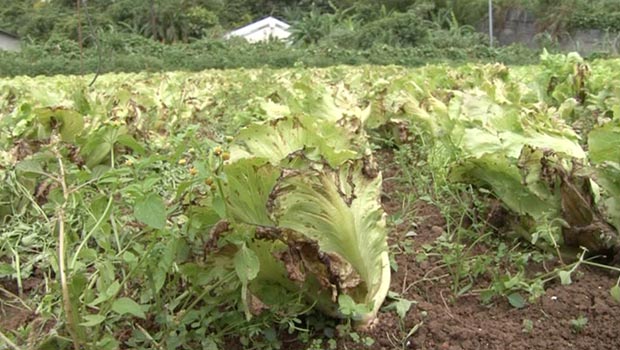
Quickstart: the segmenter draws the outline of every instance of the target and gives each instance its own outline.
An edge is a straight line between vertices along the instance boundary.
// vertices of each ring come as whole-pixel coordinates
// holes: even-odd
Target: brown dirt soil
[[[33,311],[28,309],[22,302],[27,302],[27,300],[20,301],[18,294],[19,293],[17,284],[15,280],[4,279],[0,279],[0,331],[7,332],[17,330],[28,325],[37,318],[37,314]],[[22,286],[24,295],[37,292],[42,288],[44,282],[40,276],[34,276],[24,280]]]
[[[30,311],[24,308],[18,306],[12,305],[0,305],[0,330],[5,331],[16,330],[32,321],[34,314]]]
[[[416,302],[403,321],[393,312],[382,312],[373,328],[366,333],[376,341],[370,348],[349,340],[340,342],[339,348],[354,349],[440,349],[453,350],[496,349],[620,349],[620,339],[617,326],[620,322],[620,305],[610,297],[609,289],[616,284],[617,276],[599,269],[581,268],[573,276],[573,284],[565,286],[552,282],[548,284],[544,295],[534,302],[521,309],[514,308],[504,299],[497,299],[490,305],[483,305],[477,296],[472,295],[455,298],[449,278],[433,279],[448,273],[431,260],[418,263],[415,258],[422,245],[435,241],[445,227],[445,221],[438,208],[424,202],[417,202],[413,209],[413,214],[405,217],[413,217],[415,222],[403,222],[393,229],[390,235],[390,243],[412,240],[415,254],[400,254],[396,256],[398,271],[392,273],[391,289],[405,298]],[[401,209],[397,200],[399,188],[395,182],[385,181],[384,186],[384,206],[388,214],[395,214]],[[587,324],[578,331],[570,323],[581,316],[587,318]],[[384,178],[393,178],[398,171],[393,165],[384,167]],[[414,224],[417,235],[411,238],[404,236]],[[533,328],[527,333],[523,324],[524,320],[532,321]],[[487,288],[486,281],[473,288]],[[407,336],[414,327],[418,327],[408,339]],[[540,266],[533,266],[531,270],[539,270]],[[477,248],[476,254],[485,253]]]
[[[477,296],[467,296],[454,299],[449,279],[419,282],[430,272],[432,276],[439,276],[448,272],[435,268],[436,264],[426,262],[416,263],[414,255],[397,255],[398,271],[393,273],[391,290],[401,292],[412,283],[418,283],[400,296],[417,302],[403,322],[393,313],[382,313],[377,324],[368,334],[377,342],[370,349],[448,349],[452,350],[489,349],[620,349],[620,342],[615,325],[620,324],[620,306],[609,297],[609,289],[616,283],[616,277],[599,270],[582,269],[570,286],[552,285],[547,288],[546,294],[532,304],[522,309],[515,309],[505,300],[498,300],[490,306],[483,305]],[[429,216],[419,224],[414,242],[418,246],[436,239],[440,230],[429,222],[440,222],[440,217]],[[589,320],[580,332],[573,331],[570,321],[585,316]],[[523,320],[529,320],[534,324],[530,333],[524,333]],[[418,324],[418,329],[410,338],[406,338],[407,333]],[[361,349],[361,345],[349,343],[347,349]],[[433,211],[430,206],[421,204],[421,211]]]

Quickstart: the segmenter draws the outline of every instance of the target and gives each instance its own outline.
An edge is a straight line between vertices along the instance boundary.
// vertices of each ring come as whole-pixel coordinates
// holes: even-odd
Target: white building
[[[240,28],[226,34],[225,38],[230,38],[234,36],[243,38],[252,43],[269,40],[269,39],[286,40],[291,34],[289,30],[290,25],[273,17],[269,16],[256,22]]]
[[[20,49],[20,41],[18,37],[10,33],[0,30],[0,50],[19,51]]]

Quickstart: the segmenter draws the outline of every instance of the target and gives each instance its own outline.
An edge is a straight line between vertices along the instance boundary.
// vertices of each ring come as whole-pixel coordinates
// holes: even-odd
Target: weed
[[[532,332],[534,327],[534,323],[530,320],[528,319],[524,319],[522,323],[522,331],[525,333],[530,333]]]
[[[351,332],[350,331],[349,336],[353,341],[354,343],[362,345],[364,347],[370,347],[375,343],[374,339],[368,336],[361,336],[356,332]]]
[[[570,325],[573,332],[577,333],[581,333],[584,329],[588,322],[588,318],[587,318],[582,315],[581,314],[578,318],[571,320],[570,321]]]

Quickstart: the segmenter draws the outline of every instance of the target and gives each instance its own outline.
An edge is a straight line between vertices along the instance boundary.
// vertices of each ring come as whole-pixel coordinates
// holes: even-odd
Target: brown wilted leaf
[[[211,230],[209,234],[209,239],[205,242],[204,247],[204,252],[206,256],[208,253],[217,250],[218,248],[217,244],[223,233],[230,231],[230,224],[226,219],[218,221],[215,226]]]
[[[248,308],[251,314],[255,316],[259,316],[262,312],[269,309],[269,307],[264,303],[256,296],[248,291],[249,300],[248,303]]]
[[[289,249],[276,255],[276,259],[282,261],[287,271],[288,278],[299,283],[304,283],[310,275],[319,283],[323,290],[330,291],[332,301],[336,303],[339,293],[359,287],[362,282],[361,278],[357,272],[353,269],[352,265],[337,254],[333,252],[323,252],[316,241],[310,240],[292,232],[285,232],[285,236],[289,247]]]
[[[594,196],[589,177],[573,175],[576,170],[571,175],[559,169],[558,170],[561,180],[560,190],[561,194],[561,200],[562,216],[569,226],[563,229],[563,233],[564,239],[567,245],[577,247],[585,247],[590,253],[597,254],[604,254],[617,251],[620,244],[618,233],[603,217],[597,208],[594,200]],[[579,165],[575,164],[574,169],[579,169]]]
[[[303,283],[306,279],[306,275],[303,269],[301,258],[298,253],[294,250],[290,250],[285,251],[275,254],[275,258],[283,262],[289,279],[295,282]]]
[[[324,253],[323,261],[327,266],[331,276],[336,280],[336,284],[340,291],[353,289],[359,286],[362,281],[360,275],[355,271],[350,263],[345,260],[338,254],[332,252],[330,253]]]

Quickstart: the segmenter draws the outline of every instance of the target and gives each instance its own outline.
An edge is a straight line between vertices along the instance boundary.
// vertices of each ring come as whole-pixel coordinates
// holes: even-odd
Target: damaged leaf
[[[357,291],[352,294],[364,296],[356,302],[361,303],[380,305],[387,292],[385,270],[389,270],[389,260],[387,253],[385,219],[379,200],[381,188],[381,177],[369,178],[362,173],[363,161],[352,161],[338,171],[319,171],[311,169],[294,173],[281,179],[274,190],[275,204],[272,215],[279,226],[292,230],[318,243],[320,250],[327,253],[320,258],[328,268],[328,277],[334,279],[339,290],[353,287]],[[350,179],[352,194],[349,200],[337,185],[342,178]],[[361,281],[357,281],[357,273]]]
[[[363,126],[370,113],[370,107],[361,108],[346,94],[333,97],[317,92],[302,84],[278,97],[287,101],[282,106],[271,103],[264,104],[265,121],[254,123],[241,130],[231,145],[230,160],[224,166],[226,212],[234,227],[243,227],[253,234],[240,233],[246,240],[235,256],[235,269],[242,283],[243,306],[248,318],[253,313],[251,294],[270,307],[288,298],[284,295],[302,293],[309,303],[334,316],[349,316],[363,322],[373,320],[389,289],[390,271],[384,213],[380,201],[382,177],[372,156],[370,145]],[[338,299],[344,295],[365,308],[353,314],[345,315],[338,311]],[[300,89],[311,95],[296,96]]]
[[[248,287],[249,282],[257,277],[260,267],[258,258],[255,253],[244,244],[243,244],[234,256],[234,268],[241,282],[242,288],[241,293],[242,303],[247,319],[250,319],[252,315],[251,300],[251,296]]]

